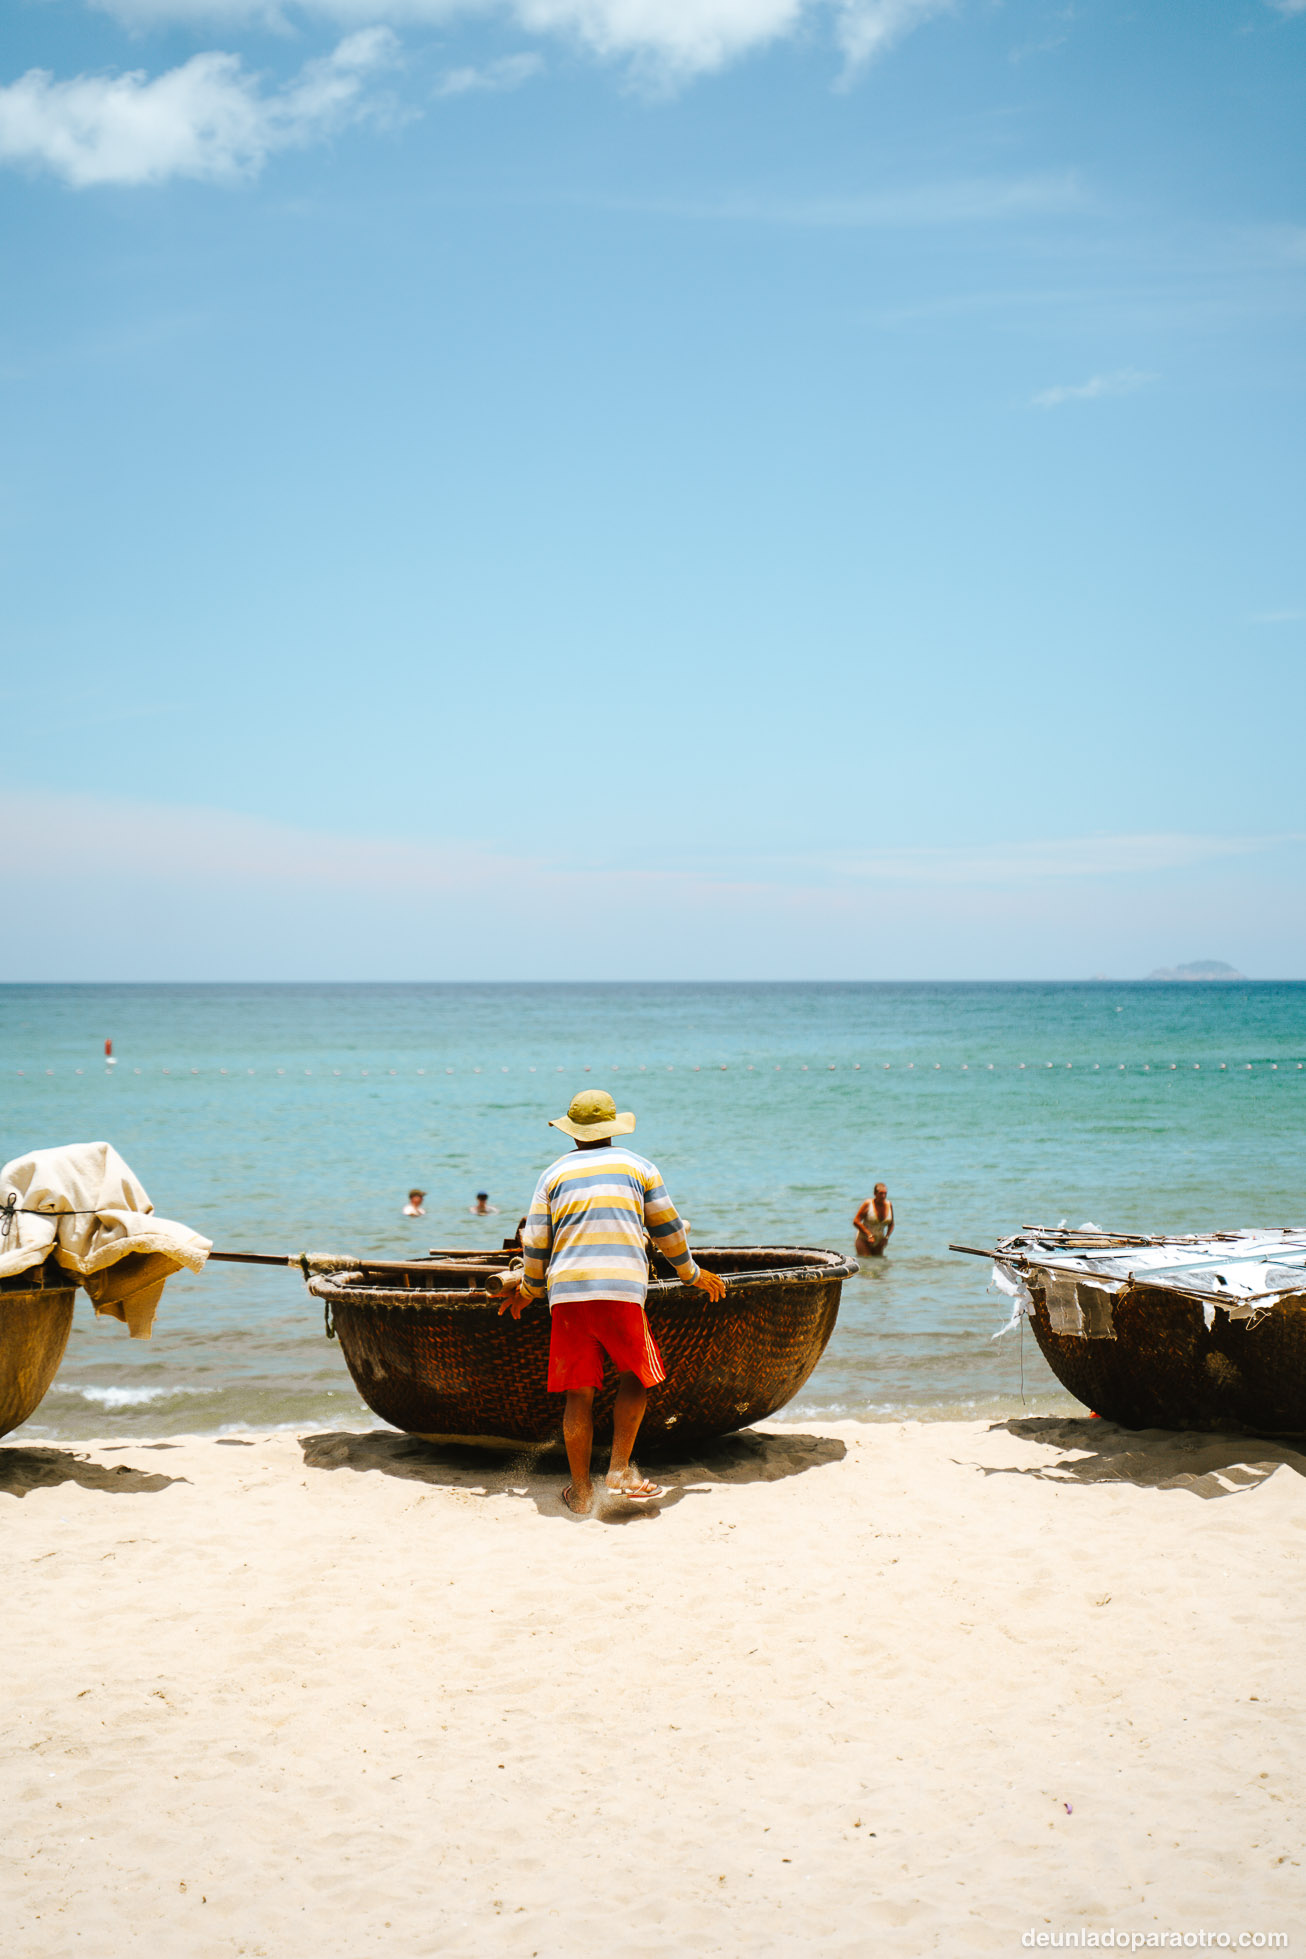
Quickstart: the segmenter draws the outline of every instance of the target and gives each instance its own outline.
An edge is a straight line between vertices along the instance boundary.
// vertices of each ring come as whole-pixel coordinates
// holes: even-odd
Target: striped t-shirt
[[[693,1284],[699,1275],[683,1226],[655,1165],[619,1143],[572,1152],[555,1161],[542,1175],[533,1196],[523,1235],[524,1295],[535,1298],[547,1289],[550,1306],[589,1299],[609,1299],[643,1305],[648,1281],[647,1237],[670,1259],[683,1283]]]

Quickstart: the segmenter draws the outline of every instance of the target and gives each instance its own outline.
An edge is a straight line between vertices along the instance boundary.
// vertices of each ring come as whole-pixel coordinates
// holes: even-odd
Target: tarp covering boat
[[[1306,1228],[1254,1229],[1158,1238],[1116,1237],[1106,1233],[1028,1228],[996,1246],[996,1267],[1012,1287],[1028,1289],[1032,1276],[1044,1287],[1052,1330],[1064,1335],[1114,1338],[1114,1325],[1108,1302],[1131,1284],[1172,1292],[1218,1307],[1234,1320],[1249,1320],[1294,1295],[1306,1295]]]
[[[133,1338],[149,1339],[165,1280],[182,1268],[199,1273],[211,1249],[211,1242],[183,1224],[156,1217],[147,1192],[113,1147],[102,1141],[44,1149],[10,1161],[0,1172],[0,1283],[53,1261],[87,1289],[97,1313],[123,1320]]]
[[[1078,1231],[1029,1227],[993,1247],[995,1283],[1014,1300],[1010,1328],[1028,1319],[1041,1350],[1060,1382],[1092,1410],[1127,1427],[1246,1431],[1277,1435],[1306,1433],[1306,1228],[1254,1229],[1173,1236],[1138,1237],[1085,1227]]]

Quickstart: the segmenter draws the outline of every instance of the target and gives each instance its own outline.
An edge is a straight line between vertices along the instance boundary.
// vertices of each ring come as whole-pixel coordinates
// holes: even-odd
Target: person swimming
[[[877,1183],[871,1198],[865,1200],[854,1215],[853,1221],[856,1232],[856,1250],[859,1256],[882,1257],[894,1228],[894,1211],[884,1183]]]
[[[488,1192],[478,1191],[473,1205],[469,1207],[469,1214],[477,1216],[497,1215],[500,1208],[489,1203]]]
[[[423,1206],[426,1193],[422,1190],[414,1188],[409,1191],[407,1202],[403,1208],[402,1215],[406,1217],[421,1217],[425,1215]]]

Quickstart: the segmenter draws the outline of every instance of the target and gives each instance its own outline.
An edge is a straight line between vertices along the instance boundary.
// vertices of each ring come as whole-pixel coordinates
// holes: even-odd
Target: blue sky
[[[270,7],[229,0],[39,0],[7,7],[0,146],[5,265],[0,607],[10,680],[1,808],[11,870],[0,978],[1082,977],[1217,956],[1256,976],[1306,976],[1303,483],[1306,0],[1076,0],[697,0],[351,0]]]

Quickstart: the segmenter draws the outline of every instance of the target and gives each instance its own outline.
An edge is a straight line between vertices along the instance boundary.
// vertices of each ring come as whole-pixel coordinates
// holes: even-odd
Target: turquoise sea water
[[[604,1085],[639,1116],[636,1145],[658,1162],[699,1243],[808,1243],[852,1250],[851,1214],[877,1178],[888,1183],[899,1221],[888,1255],[846,1286],[839,1324],[823,1362],[788,1414],[872,1417],[1000,1414],[1020,1405],[1020,1343],[990,1338],[1007,1315],[982,1262],[949,1254],[949,1239],[983,1245],[1025,1223],[1092,1221],[1135,1232],[1304,1223],[1301,1143],[1306,1105],[1306,983],[1102,984],[55,986],[0,988],[1,1160],[60,1143],[107,1138],[133,1166],[161,1214],[182,1219],[226,1249],[411,1254],[435,1245],[492,1244],[511,1231],[560,1139],[544,1125],[582,1084]],[[297,1274],[214,1266],[169,1284],[151,1344],[131,1342],[117,1322],[95,1321],[83,1294],[59,1381],[21,1436],[42,1439],[370,1421]],[[1025,1402],[1043,1408],[1069,1404],[1026,1336],[1023,1352]],[[399,1215],[412,1184],[428,1190],[424,1221]],[[467,1207],[486,1188],[502,1215],[478,1222]],[[106,1036],[119,1059],[111,1072],[102,1063]]]

